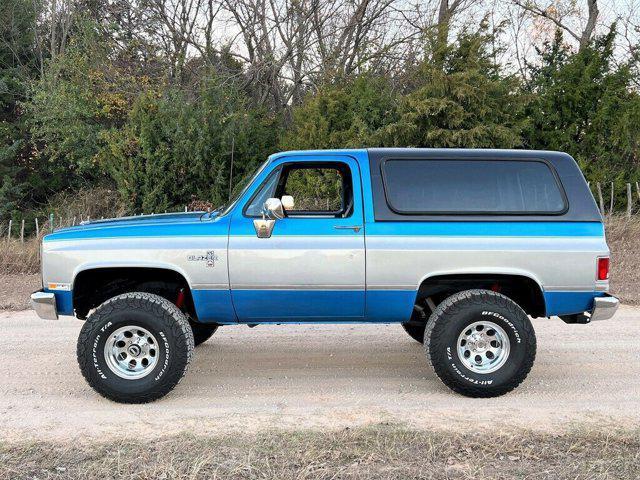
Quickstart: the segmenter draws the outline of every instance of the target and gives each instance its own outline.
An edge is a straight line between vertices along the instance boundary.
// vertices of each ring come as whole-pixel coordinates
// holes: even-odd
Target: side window
[[[287,216],[291,217],[302,216],[317,216],[346,217],[350,215],[353,207],[352,181],[348,165],[336,163],[335,165],[294,164],[287,167],[284,176],[284,183],[279,196],[289,195],[294,198],[295,205],[293,210],[287,211]]]
[[[400,214],[447,214],[451,215],[478,214],[493,215],[534,214],[541,215],[562,213],[566,208],[566,200],[556,177],[548,165],[542,161],[480,160],[430,160],[390,159],[383,164],[382,171],[387,202],[391,209]]]
[[[250,217],[261,217],[264,203],[269,198],[281,198],[285,195],[292,196],[295,204],[293,209],[284,211],[287,217],[323,217],[340,218],[349,217],[353,210],[353,185],[351,172],[347,164],[336,162],[302,162],[285,164],[274,170],[261,185],[244,209],[244,215]]]
[[[280,168],[276,168],[267,178],[257,192],[252,198],[249,203],[245,208],[244,215],[251,217],[260,217],[262,214],[263,205],[267,199],[275,196],[281,170]]]

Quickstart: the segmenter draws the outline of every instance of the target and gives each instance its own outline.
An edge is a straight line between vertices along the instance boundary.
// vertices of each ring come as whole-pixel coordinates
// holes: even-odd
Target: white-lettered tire
[[[489,290],[467,290],[453,295],[442,302],[431,315],[425,333],[425,348],[430,363],[438,377],[451,389],[461,394],[472,397],[492,397],[502,395],[514,389],[525,379],[532,367],[536,353],[536,339],[534,329],[523,309],[506,296]]]
[[[119,295],[107,300],[90,315],[81,329],[77,346],[77,357],[82,374],[91,387],[106,398],[123,403],[144,403],[153,401],[164,396],[174,388],[185,374],[191,359],[194,346],[193,334],[187,318],[173,303],[158,295],[140,292],[133,292]]]

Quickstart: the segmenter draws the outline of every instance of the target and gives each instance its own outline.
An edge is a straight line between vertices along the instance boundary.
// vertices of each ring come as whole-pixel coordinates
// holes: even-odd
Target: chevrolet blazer
[[[583,324],[612,317],[619,301],[608,294],[609,254],[601,216],[577,163],[566,153],[516,150],[413,149],[350,150],[285,152],[273,155],[254,174],[234,200],[214,211],[142,216],[88,222],[76,227],[59,229],[44,238],[42,246],[42,290],[32,295],[32,305],[40,317],[50,320],[69,314],[85,321],[78,340],[76,356],[85,379],[99,394],[118,402],[139,403],[158,399],[173,389],[186,372],[194,347],[208,339],[223,325],[320,322],[343,323],[397,323],[425,347],[426,355],[437,376],[454,391],[477,398],[501,395],[520,385],[530,371],[536,354],[536,337],[529,317],[558,317],[565,322]]]

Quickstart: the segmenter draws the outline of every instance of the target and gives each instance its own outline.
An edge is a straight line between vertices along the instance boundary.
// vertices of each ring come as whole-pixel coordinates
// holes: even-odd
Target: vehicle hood
[[[226,234],[228,226],[228,218],[217,216],[217,213],[197,212],[186,212],[184,213],[176,213],[145,215],[107,219],[85,222],[77,226],[59,229],[44,237],[44,241],[92,239],[126,237],[158,237],[187,235],[192,236],[201,236]]]

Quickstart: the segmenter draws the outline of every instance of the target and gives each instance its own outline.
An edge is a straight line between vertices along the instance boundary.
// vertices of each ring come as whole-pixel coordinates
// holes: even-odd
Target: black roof
[[[420,148],[368,148],[375,215],[376,221],[565,221],[594,221],[601,222],[602,218],[592,194],[579,167],[573,158],[564,152],[550,151],[503,149],[442,149]],[[391,159],[411,159],[452,160],[456,159],[473,160],[538,160],[549,164],[556,173],[566,195],[568,207],[561,215],[511,215],[507,217],[503,215],[406,215],[393,212],[388,206],[385,195],[381,169],[384,161]]]

